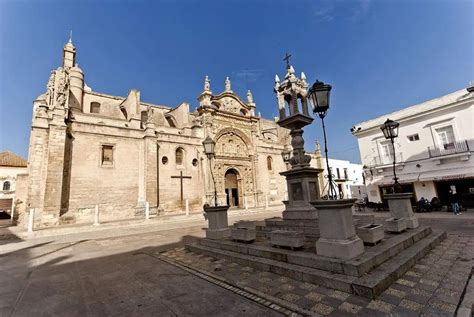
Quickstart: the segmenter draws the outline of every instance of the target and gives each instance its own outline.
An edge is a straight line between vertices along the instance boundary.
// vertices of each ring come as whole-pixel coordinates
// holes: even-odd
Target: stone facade
[[[287,170],[281,154],[285,144],[289,143],[288,131],[273,122],[255,115],[256,105],[249,90],[245,102],[232,91],[229,77],[225,83],[225,92],[213,95],[207,75],[195,111],[190,111],[190,104],[183,103],[174,108],[140,101],[140,92],[134,89],[125,97],[112,96],[94,91],[84,83],[84,74],[76,62],[76,49],[70,41],[64,46],[63,65],[51,73],[45,92],[33,102],[33,115],[29,149],[28,181],[25,208],[35,208],[36,226],[93,222],[95,205],[99,206],[101,221],[124,219],[144,216],[145,203],[149,202],[151,214],[184,212],[187,199],[191,211],[201,211],[204,203],[213,201],[214,193],[212,174],[215,180],[219,206],[228,204],[232,207],[253,207],[279,203],[286,195],[286,185],[283,177],[278,173]],[[216,154],[210,166],[201,143],[208,135],[216,142]],[[25,210],[18,221],[25,221]]]

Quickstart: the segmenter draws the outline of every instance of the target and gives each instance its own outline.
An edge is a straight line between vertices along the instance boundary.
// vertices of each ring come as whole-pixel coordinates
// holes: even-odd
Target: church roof
[[[13,167],[27,167],[28,162],[26,160],[12,152],[8,151],[3,151],[5,152],[0,152],[0,166]]]

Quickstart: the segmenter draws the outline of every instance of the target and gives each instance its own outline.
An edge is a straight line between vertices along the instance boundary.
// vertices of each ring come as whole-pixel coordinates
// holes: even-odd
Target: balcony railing
[[[429,156],[432,158],[437,157],[454,154],[469,152],[469,146],[467,140],[461,140],[463,141],[454,142],[447,144],[445,144],[441,147],[428,147]]]
[[[367,165],[370,167],[374,167],[386,165],[393,164],[393,155],[388,155],[390,156],[378,156],[374,157],[372,161]],[[396,152],[395,155],[396,163],[400,163],[403,162],[403,156],[401,152]]]

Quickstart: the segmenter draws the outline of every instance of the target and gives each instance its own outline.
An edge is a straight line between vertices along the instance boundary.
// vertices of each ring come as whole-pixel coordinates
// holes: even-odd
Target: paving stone
[[[404,298],[407,294],[406,292],[392,288],[387,288],[389,289],[385,290],[383,294],[385,294],[398,297],[400,298]]]
[[[405,279],[399,279],[395,282],[397,283],[405,286],[413,287],[417,284],[415,282],[409,281]]]
[[[358,305],[347,302],[343,302],[338,308],[339,311],[342,311],[347,313],[356,314],[361,310],[363,309],[363,307]]]
[[[392,304],[396,306],[397,305],[401,302],[403,298],[387,294],[388,293],[382,293],[378,298],[378,299],[388,303]]]
[[[309,293],[304,297],[315,302],[318,302],[322,300],[325,296],[326,295],[324,295],[313,291]]]
[[[328,305],[322,303],[318,303],[311,308],[311,311],[313,311],[322,315],[328,315],[335,310],[334,308]]]
[[[280,289],[284,291],[291,291],[295,289],[295,286],[294,286],[290,284],[284,284],[280,286]]]
[[[329,298],[330,297],[335,298],[342,301],[345,301],[351,294],[336,290],[333,290],[328,293]]]
[[[391,311],[390,316],[391,317],[418,317],[419,315],[419,313],[415,311],[411,310],[401,307],[396,307]]]
[[[302,297],[298,295],[293,293],[285,293],[281,295],[281,298],[292,303],[293,303],[300,299]]]
[[[446,312],[453,313],[455,312],[457,306],[440,300],[434,299],[433,299],[428,302],[428,306],[434,307],[435,308]]]
[[[321,301],[321,303],[323,303],[332,307],[335,309],[340,306],[343,302],[344,301],[331,297],[325,296]]]
[[[315,302],[305,297],[300,297],[295,303],[295,304],[304,309],[308,309],[308,310],[312,308],[315,304]]]
[[[301,284],[300,283],[299,287],[306,290],[314,290],[319,286],[309,283],[305,282]]]
[[[382,312],[377,310],[375,310],[368,308],[364,308],[358,312],[357,316],[360,317],[387,317],[387,313]]]
[[[388,314],[390,313],[390,312],[395,306],[386,302],[379,300],[373,300],[367,305],[367,309],[368,308],[381,312]]]
[[[418,312],[425,306],[423,305],[418,303],[407,299],[404,299],[400,302],[399,307],[402,307],[412,311]]]
[[[346,302],[357,305],[363,307],[365,307],[370,303],[371,299],[355,295],[350,295],[346,300]]]

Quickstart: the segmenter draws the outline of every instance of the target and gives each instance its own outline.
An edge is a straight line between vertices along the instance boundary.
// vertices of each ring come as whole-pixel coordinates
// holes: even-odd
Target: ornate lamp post
[[[212,179],[214,187],[214,206],[217,206],[217,194],[216,185],[215,181],[211,164],[213,158],[215,154],[215,141],[213,141],[208,135],[207,138],[202,142],[204,147],[204,151],[209,161],[209,166]]]
[[[327,140],[325,128],[324,119],[326,115],[329,108],[330,92],[332,88],[331,85],[322,82],[317,80],[309,90],[308,93],[308,99],[312,108],[314,114],[318,115],[322,122],[323,133],[324,137],[325,150],[326,162],[328,174],[327,176],[328,180],[328,199],[335,200],[339,197],[338,196],[334,182],[332,172],[329,165],[328,154]]]
[[[291,154],[291,152],[288,146],[286,145],[285,144],[283,151],[281,153],[283,160],[288,170],[288,164],[290,160]]]
[[[401,186],[398,181],[398,179],[396,175],[396,167],[395,169],[396,160],[394,143],[394,139],[398,137],[398,135],[399,123],[395,121],[388,119],[387,119],[384,124],[379,127],[382,131],[386,139],[391,141],[393,152],[393,172],[394,176],[393,180],[394,180],[393,188],[394,192],[401,192]]]

